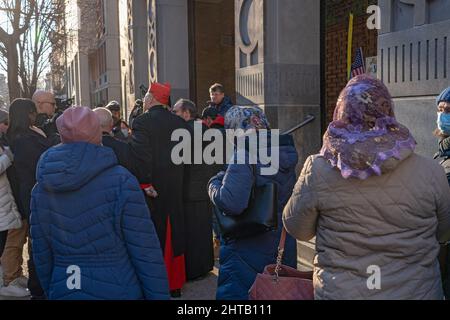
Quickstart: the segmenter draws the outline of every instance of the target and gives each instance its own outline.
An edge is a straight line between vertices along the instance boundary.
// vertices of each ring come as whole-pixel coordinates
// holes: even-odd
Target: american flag
[[[365,65],[363,51],[361,47],[357,49],[355,61],[352,65],[351,68],[351,78],[365,73]]]

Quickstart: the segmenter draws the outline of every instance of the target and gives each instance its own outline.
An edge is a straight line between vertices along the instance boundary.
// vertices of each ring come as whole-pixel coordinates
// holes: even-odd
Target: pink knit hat
[[[102,131],[100,126],[100,122],[96,114],[88,107],[70,107],[57,119],[56,124],[60,134],[62,142],[66,144],[78,142],[85,142],[93,144],[100,145],[102,140]]]

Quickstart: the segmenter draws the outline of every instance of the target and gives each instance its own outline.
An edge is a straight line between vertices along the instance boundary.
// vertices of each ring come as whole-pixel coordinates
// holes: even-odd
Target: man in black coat
[[[153,83],[144,99],[144,113],[134,120],[132,129],[133,133],[131,145],[133,153],[139,164],[138,178],[147,196],[147,201],[163,251],[169,280],[169,284],[172,296],[176,297],[181,295],[181,289],[185,282],[185,263],[184,259],[185,247],[183,200],[183,188],[184,164],[176,165],[172,160],[172,149],[179,143],[172,140],[172,133],[178,129],[188,128],[183,120],[167,110],[170,94],[170,85],[165,85]]]
[[[128,141],[128,137],[122,132],[122,122],[123,122],[121,114],[121,108],[120,104],[116,101],[112,101],[105,107],[111,112],[113,119],[113,124],[112,133],[115,138],[122,141],[126,142]]]
[[[136,171],[134,158],[131,149],[130,145],[113,137],[112,133],[113,123],[113,118],[111,113],[108,109],[104,108],[98,108],[93,110],[96,114],[100,121],[103,136],[102,141],[103,146],[111,148],[114,152],[118,160],[119,164],[127,169],[134,175],[136,175]]]
[[[132,110],[130,114],[129,120],[128,124],[129,123],[130,128],[132,128],[133,123],[136,118],[140,116],[143,112],[143,102],[141,99],[137,99],[139,100],[136,100],[135,105]]]
[[[224,169],[224,164],[228,163],[227,162],[227,146],[230,142],[226,139],[225,121],[225,117],[220,114],[218,108],[210,106],[203,110],[202,116],[202,120],[205,125],[210,129],[215,129],[220,131],[222,135],[224,143],[223,146],[223,153],[222,164],[216,164],[211,167],[214,176]],[[220,234],[218,225],[217,220],[213,213],[212,220],[212,225],[214,233],[214,255],[217,259],[219,255],[220,245]]]
[[[191,164],[186,166],[185,174],[184,193],[185,224],[186,236],[186,250],[185,254],[186,264],[186,276],[189,281],[198,279],[203,277],[213,270],[214,264],[213,236],[212,229],[212,209],[207,190],[208,181],[215,175],[214,166],[205,164],[203,160],[201,164]],[[195,137],[194,130],[201,130],[202,135],[209,128],[198,119],[197,107],[192,101],[181,99],[174,105],[173,112],[180,117],[185,120],[191,133],[191,137]],[[208,143],[203,143],[202,149],[196,151],[202,153]],[[192,160],[195,151],[193,142],[192,145]]]
[[[52,145],[56,145],[61,142],[60,138],[59,133],[56,126],[56,120],[59,115],[60,114],[56,114],[56,100],[54,95],[52,92],[40,90],[37,90],[33,95],[32,99],[36,106],[38,113],[36,120],[36,126],[44,132],[49,140],[50,140]]]

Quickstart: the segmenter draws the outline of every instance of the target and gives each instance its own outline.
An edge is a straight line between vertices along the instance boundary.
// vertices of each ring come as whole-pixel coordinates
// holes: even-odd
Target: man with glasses
[[[56,109],[56,101],[53,93],[47,91],[41,90],[37,90],[33,95],[32,99],[36,106],[38,113],[36,120],[36,126],[42,130],[52,142],[52,144],[59,144],[60,140],[59,134],[56,125],[56,119],[55,115]]]
[[[212,209],[207,191],[208,181],[217,173],[214,165],[209,165],[202,161],[201,163],[189,164],[185,165],[185,172],[183,190],[183,202],[185,217],[185,259],[186,277],[188,281],[199,280],[207,276],[209,272],[213,270],[214,264],[214,254],[212,236]],[[195,136],[196,123],[201,129],[203,134],[209,129],[199,119],[197,107],[192,101],[185,99],[180,99],[174,106],[172,112],[184,120],[185,120],[188,128],[191,133],[191,137]],[[205,149],[210,143],[205,141],[200,151],[202,156]],[[196,151],[193,143],[191,143],[192,157]]]
[[[122,130],[122,122],[124,122],[122,119],[121,111],[121,107],[119,103],[120,102],[114,101],[110,101],[106,107],[106,109],[107,109],[111,112],[114,124],[113,123],[112,133],[114,137],[115,138],[119,140],[124,142],[128,142],[128,131],[126,135]]]

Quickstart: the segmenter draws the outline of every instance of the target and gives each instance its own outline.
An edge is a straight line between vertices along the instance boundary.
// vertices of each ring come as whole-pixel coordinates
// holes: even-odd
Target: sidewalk
[[[29,300],[29,298],[12,298],[8,297],[0,296],[0,301],[5,300]],[[0,264],[0,287],[4,286],[3,285],[3,270]]]
[[[206,278],[199,281],[191,282],[186,284],[182,291],[182,297],[179,299],[174,299],[180,301],[187,300],[185,301],[194,300],[200,300],[204,301],[211,300],[215,300],[216,291],[217,289],[218,269],[215,267],[213,271]]]
[[[215,297],[217,285],[217,274],[218,270],[216,269],[207,276],[204,280],[187,283],[183,289],[181,299],[175,299],[181,301],[200,300],[204,301],[211,300],[215,300]],[[22,299],[11,298],[0,296],[0,301],[5,300],[29,300],[28,298]],[[2,271],[0,266],[0,275],[2,278]],[[2,285],[2,279],[0,285]]]
[[[23,270],[24,276],[28,277],[27,260],[28,262],[28,243],[26,243],[24,247],[23,262],[22,266]],[[0,296],[0,301],[5,300],[29,300],[29,298],[12,298],[8,297]],[[0,266],[0,287],[4,286],[3,285],[3,270],[1,264]]]
[[[217,287],[218,269],[217,270],[218,265],[217,264],[213,271],[204,279],[186,284],[182,291],[182,297],[176,300],[182,301],[197,300],[215,300],[215,296]],[[26,262],[28,259],[27,249],[25,246],[24,253],[24,270],[27,276]],[[5,300],[29,300],[28,298],[22,299],[4,297],[0,296],[0,301]],[[0,265],[0,288],[3,284],[3,273]]]

